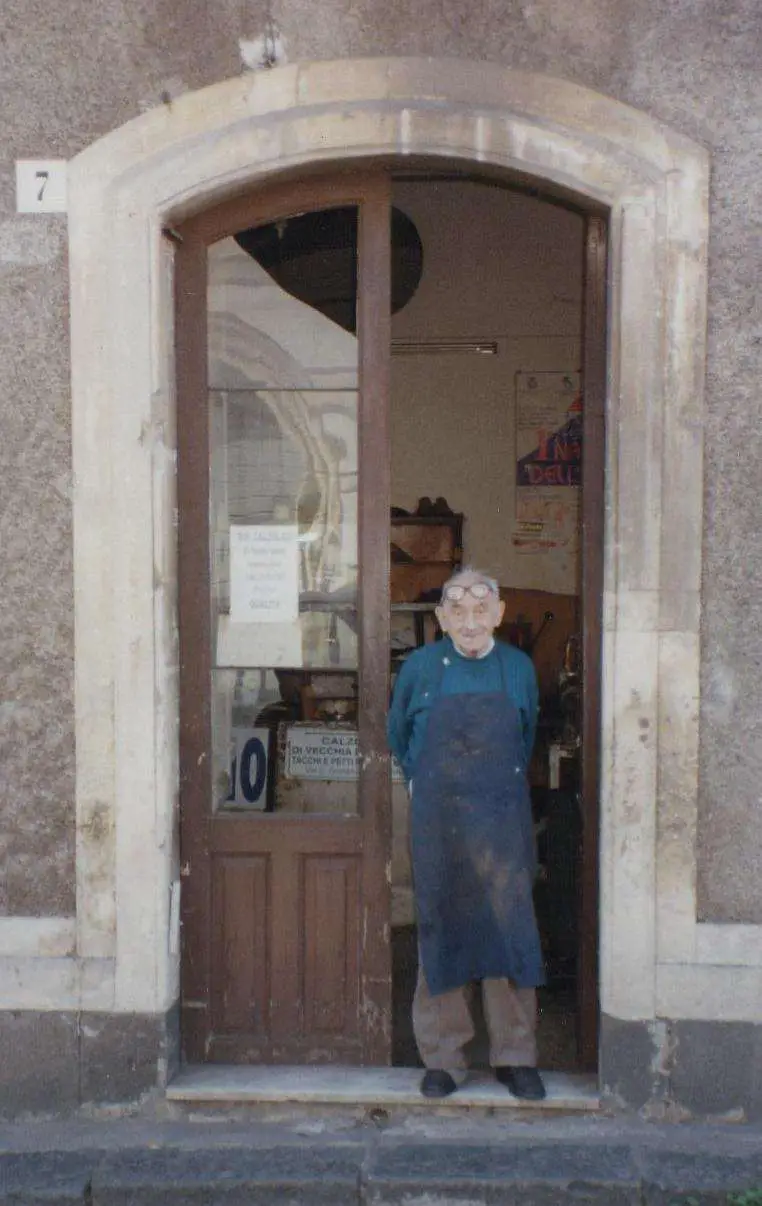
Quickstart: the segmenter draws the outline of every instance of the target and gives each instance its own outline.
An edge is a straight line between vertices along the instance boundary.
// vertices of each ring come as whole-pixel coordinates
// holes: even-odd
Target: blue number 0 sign
[[[235,743],[235,755],[232,762],[230,775],[231,789],[227,802],[239,807],[265,811],[267,806],[268,760],[269,730],[265,728],[248,729],[235,727],[232,732]]]

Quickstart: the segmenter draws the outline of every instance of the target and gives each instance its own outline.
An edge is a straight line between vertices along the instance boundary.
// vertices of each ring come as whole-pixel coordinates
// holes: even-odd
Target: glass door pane
[[[288,220],[225,240],[210,247],[208,304],[210,443],[210,529],[213,791],[213,810],[289,813],[357,813],[358,607],[358,345],[355,329],[357,211],[345,209],[291,219],[301,228],[290,236]],[[350,246],[324,247],[326,215],[333,212],[329,233],[342,232]],[[311,303],[294,295],[309,292]]]

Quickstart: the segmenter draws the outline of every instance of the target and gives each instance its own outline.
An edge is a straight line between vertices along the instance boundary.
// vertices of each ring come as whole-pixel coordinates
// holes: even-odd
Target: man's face
[[[475,657],[486,651],[495,630],[502,621],[505,605],[491,590],[481,598],[474,596],[468,588],[476,584],[479,592],[484,581],[477,576],[469,574],[458,578],[456,586],[466,588],[459,599],[445,597],[435,611],[442,630],[450,636],[460,651],[469,656]]]

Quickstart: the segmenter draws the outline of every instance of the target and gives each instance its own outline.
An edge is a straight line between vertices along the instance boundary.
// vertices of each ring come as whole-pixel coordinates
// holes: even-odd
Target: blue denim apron
[[[532,894],[536,863],[534,834],[519,711],[504,691],[439,695],[431,708],[421,754],[416,764],[412,790],[411,837],[419,948],[428,989],[434,996],[484,978],[508,978],[521,988],[543,984],[545,978]]]

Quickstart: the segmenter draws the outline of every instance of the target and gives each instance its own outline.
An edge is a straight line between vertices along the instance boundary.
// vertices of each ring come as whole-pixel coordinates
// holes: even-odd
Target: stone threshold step
[[[283,1066],[191,1065],[182,1069],[167,1087],[166,1096],[170,1102],[216,1105],[287,1104],[392,1108],[419,1106],[457,1111],[474,1109],[534,1111],[540,1113],[559,1111],[590,1112],[601,1108],[596,1077],[558,1072],[542,1073],[548,1096],[541,1102],[518,1101],[487,1072],[472,1072],[462,1087],[450,1097],[430,1102],[419,1094],[422,1069],[330,1066]]]

